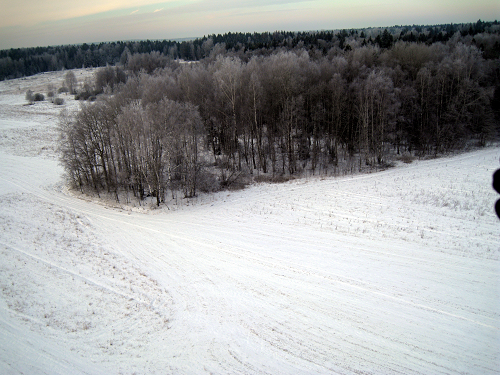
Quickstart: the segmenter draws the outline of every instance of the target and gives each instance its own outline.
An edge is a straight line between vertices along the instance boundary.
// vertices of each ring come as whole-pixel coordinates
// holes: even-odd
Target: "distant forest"
[[[300,48],[326,55],[332,48],[346,51],[359,45],[370,45],[382,48],[389,48],[398,41],[423,43],[429,45],[438,42],[446,43],[458,33],[468,44],[472,44],[479,48],[484,59],[496,59],[500,57],[500,44],[498,37],[500,23],[496,21],[492,22],[484,22],[480,20],[475,23],[425,26],[397,26],[385,28],[374,28],[333,31],[293,32],[282,31],[259,33],[229,33],[222,35],[210,35],[190,41],[179,42],[167,40],[125,41],[89,44],[26,48],[14,48],[0,51],[0,80],[24,77],[44,72],[78,68],[101,67],[125,62],[128,54],[157,52],[172,59],[182,59],[188,61],[196,61],[207,58],[215,45],[227,52],[238,53],[247,57],[270,54],[278,48],[293,49]]]
[[[469,147],[480,147],[498,138],[500,110],[500,25],[496,22],[479,22],[472,24],[458,25],[395,27],[384,29],[345,30],[336,32],[238,34],[214,35],[190,42],[160,42],[108,43],[100,45],[74,47],[73,60],[77,67],[109,64],[97,70],[93,82],[72,82],[70,91],[80,99],[88,99],[77,113],[64,113],[60,121],[62,161],[73,187],[117,194],[127,192],[140,199],[155,195],[158,205],[164,201],[168,191],[183,191],[185,197],[232,186],[256,177],[275,180],[308,174],[341,174],[388,167],[395,157],[408,162],[415,157],[432,156]],[[69,55],[53,55],[53,62],[69,62]],[[98,55],[95,65],[85,65]],[[66,82],[75,81],[68,72]],[[194,61],[180,63],[179,58]]]

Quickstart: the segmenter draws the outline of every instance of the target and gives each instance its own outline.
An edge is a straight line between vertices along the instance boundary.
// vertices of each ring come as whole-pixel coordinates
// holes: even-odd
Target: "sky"
[[[325,30],[403,25],[473,22],[478,20],[493,21],[500,18],[500,2],[496,0],[383,0],[167,0],[36,0],[0,0],[0,49],[127,40],[164,39],[178,39],[230,32],[258,32],[282,30],[290,31]]]

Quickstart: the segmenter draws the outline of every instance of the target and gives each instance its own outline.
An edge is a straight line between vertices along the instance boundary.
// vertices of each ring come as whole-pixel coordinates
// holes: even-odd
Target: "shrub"
[[[197,179],[197,186],[200,191],[204,193],[216,192],[220,189],[220,185],[216,177],[211,173],[202,169],[198,172]]]
[[[75,96],[75,100],[88,100],[92,95],[92,93],[87,91],[83,91],[81,92],[76,94]]]
[[[44,101],[45,99],[44,95],[40,93],[35,93],[33,99],[35,102],[40,101]]]
[[[60,98],[55,98],[54,100],[54,104],[59,105],[65,104],[64,103],[64,99]]]
[[[33,103],[34,99],[34,95],[32,90],[27,90],[25,97],[25,98],[28,102]]]
[[[409,164],[413,162],[414,158],[412,155],[406,153],[402,155],[401,154],[400,160],[404,163]]]

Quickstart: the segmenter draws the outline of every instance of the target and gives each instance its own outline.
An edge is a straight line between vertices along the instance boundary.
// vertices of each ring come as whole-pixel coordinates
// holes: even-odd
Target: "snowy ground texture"
[[[62,80],[62,72],[0,83],[0,373],[5,374],[334,374],[500,374],[500,223],[492,209],[497,197],[491,187],[492,172],[499,167],[500,148],[491,148],[454,157],[420,161],[375,174],[337,178],[311,178],[278,185],[255,185],[242,191],[203,196],[170,210],[141,211],[100,205],[65,191],[55,152],[57,107],[47,102],[25,107],[24,93],[27,89]],[[67,97],[65,106],[78,106]]]

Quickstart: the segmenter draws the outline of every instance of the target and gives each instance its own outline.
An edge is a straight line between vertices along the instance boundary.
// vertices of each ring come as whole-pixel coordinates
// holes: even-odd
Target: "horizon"
[[[85,44],[90,45],[125,42],[162,41],[176,42],[193,41],[200,39],[207,38],[213,35],[240,34],[257,34],[283,32],[297,33],[332,32],[339,32],[343,30],[378,30],[396,28],[419,27],[433,27],[451,24],[452,25],[461,25],[474,24],[479,21],[486,23],[495,23],[499,22],[497,19],[493,20],[486,20],[480,19],[471,21],[428,24],[402,24],[379,26],[372,26],[355,28],[351,27],[330,29],[302,30],[266,30],[258,32],[256,31],[229,31],[218,33],[210,33],[199,36],[172,38],[144,38],[122,39],[111,40],[89,41],[83,41],[76,43],[55,44],[31,46],[0,48],[0,51],[3,51],[13,49],[25,49],[43,47],[41,48],[51,47],[66,46],[71,45],[80,46]]]
[[[500,7],[495,0],[481,0],[472,4],[463,0],[457,1],[445,0],[417,3],[409,1],[387,0],[382,3],[372,0],[338,1],[334,3],[328,0],[288,0],[254,1],[242,0],[234,1],[182,0],[154,1],[127,0],[118,2],[92,0],[83,4],[57,0],[32,3],[27,0],[20,0],[14,3],[5,3],[0,18],[0,49],[23,48],[132,40],[165,40],[196,39],[206,35],[232,33],[260,33],[284,30],[293,32],[394,27],[388,25],[431,25],[472,23],[478,20],[497,20],[500,13]]]

